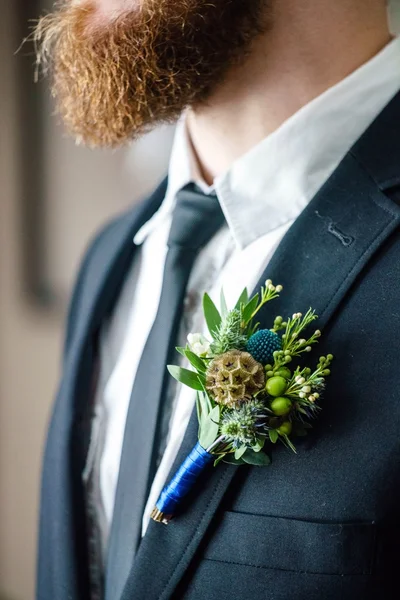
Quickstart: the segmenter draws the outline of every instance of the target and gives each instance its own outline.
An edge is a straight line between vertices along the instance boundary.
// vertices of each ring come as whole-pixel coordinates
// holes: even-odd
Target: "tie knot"
[[[185,247],[189,249],[198,249],[204,246],[215,234],[221,227],[225,220],[219,201],[215,195],[207,195],[202,192],[193,184],[189,184],[178,193],[175,208],[173,214],[171,227],[168,242],[168,247],[175,245]]]

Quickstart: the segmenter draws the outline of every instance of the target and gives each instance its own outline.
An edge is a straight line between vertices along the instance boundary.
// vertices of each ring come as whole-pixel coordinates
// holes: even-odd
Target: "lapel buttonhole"
[[[338,239],[342,244],[343,246],[348,247],[353,244],[356,239],[352,236],[347,235],[337,227],[333,220],[328,217],[322,216],[319,211],[315,211],[315,213],[327,226],[328,232]]]

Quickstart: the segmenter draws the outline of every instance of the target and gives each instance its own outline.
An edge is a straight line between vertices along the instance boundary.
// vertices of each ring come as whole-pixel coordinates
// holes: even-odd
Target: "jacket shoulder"
[[[93,295],[97,289],[106,271],[110,266],[113,254],[124,242],[132,239],[135,231],[147,222],[159,208],[165,196],[168,181],[166,177],[150,197],[112,219],[97,233],[89,244],[82,260],[74,288],[68,312],[64,350],[64,357],[68,351],[75,333],[79,329],[82,315],[85,315],[92,305]]]
[[[64,343],[64,356],[67,354],[76,328],[79,322],[79,317],[84,307],[91,299],[96,283],[93,279],[98,278],[99,274],[98,264],[104,255],[104,249],[108,247],[113,239],[120,240],[125,228],[126,221],[131,219],[135,209],[131,209],[128,211],[119,215],[108,222],[99,230],[88,244],[80,264],[72,293],[67,316],[65,340]]]

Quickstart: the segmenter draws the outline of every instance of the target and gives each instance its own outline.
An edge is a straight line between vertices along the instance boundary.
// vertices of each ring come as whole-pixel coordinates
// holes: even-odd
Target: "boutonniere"
[[[333,355],[321,356],[316,367],[302,366],[293,367],[293,361],[310,351],[322,334],[317,328],[311,335],[304,332],[318,317],[310,307],[306,314],[296,313],[286,319],[277,315],[271,329],[261,329],[256,319],[258,313],[265,304],[279,297],[282,287],[267,280],[262,290],[250,299],[245,288],[232,311],[228,309],[222,291],[219,311],[206,293],[203,302],[204,314],[211,340],[200,334],[189,334],[187,347],[177,349],[189,362],[193,370],[175,366],[168,366],[169,373],[181,383],[197,391],[196,407],[199,425],[198,442],[170,482],[164,489],[151,516],[155,520],[166,524],[178,513],[180,503],[193,487],[201,473],[212,463],[216,466],[222,461],[238,465],[268,466],[270,458],[265,450],[267,445],[281,442],[291,450],[297,452],[293,441],[296,437],[306,435],[320,409],[319,404]]]

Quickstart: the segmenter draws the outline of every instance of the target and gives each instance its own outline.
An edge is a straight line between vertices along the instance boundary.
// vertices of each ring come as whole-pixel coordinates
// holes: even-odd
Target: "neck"
[[[317,96],[343,79],[375,55],[390,41],[387,20],[385,0],[343,0],[336,2],[329,0],[278,0],[276,4],[270,29],[256,40],[251,53],[244,63],[231,70],[223,82],[205,104],[189,111],[187,120],[189,133],[203,176],[211,184],[215,177],[227,170],[234,161],[278,128],[284,121]]]

